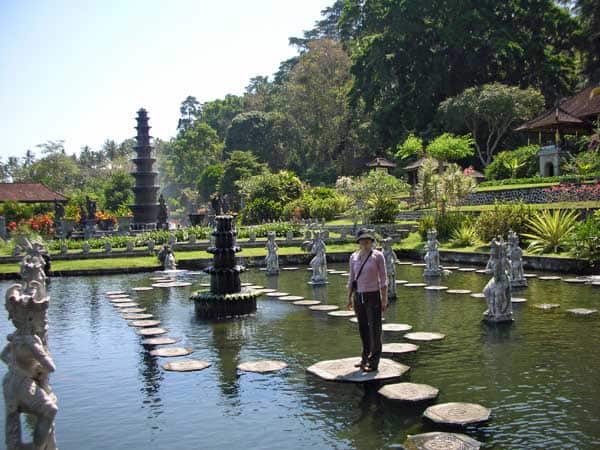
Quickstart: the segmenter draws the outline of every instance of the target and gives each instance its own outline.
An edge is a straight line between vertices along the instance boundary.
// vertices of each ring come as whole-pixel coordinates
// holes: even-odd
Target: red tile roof
[[[12,201],[25,203],[29,203],[62,202],[68,201],[68,198],[59,193],[53,191],[41,183],[0,183],[0,202],[5,202]]]

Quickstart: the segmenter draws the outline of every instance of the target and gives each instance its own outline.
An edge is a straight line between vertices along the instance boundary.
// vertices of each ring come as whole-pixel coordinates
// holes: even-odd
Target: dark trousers
[[[362,363],[368,363],[370,367],[377,369],[382,351],[382,342],[381,338],[382,332],[382,322],[381,299],[379,290],[374,292],[355,293],[354,298],[354,310],[358,319],[359,331],[363,346],[362,355]]]

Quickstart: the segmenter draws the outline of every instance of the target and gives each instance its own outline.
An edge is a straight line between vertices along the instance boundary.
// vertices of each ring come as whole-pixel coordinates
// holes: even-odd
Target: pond
[[[190,274],[191,287],[163,288],[130,294],[182,343],[195,349],[191,357],[208,360],[213,366],[201,372],[179,373],[165,372],[159,365],[170,359],[151,357],[132,329],[103,294],[107,291],[150,285],[153,273],[119,276],[54,278],[50,287],[51,305],[49,310],[50,348],[58,368],[50,380],[58,396],[57,439],[61,450],[102,449],[299,449],[366,449],[399,448],[408,435],[437,429],[420,418],[425,406],[401,406],[382,400],[374,388],[321,381],[304,370],[318,361],[359,355],[360,345],[356,324],[302,307],[262,297],[255,316],[219,323],[197,321],[189,295],[208,279],[202,274]],[[600,288],[530,278],[530,287],[516,295],[527,298],[529,302],[515,305],[515,324],[507,327],[489,327],[480,323],[486,300],[399,286],[397,299],[385,314],[386,322],[410,323],[415,331],[436,331],[447,335],[443,341],[419,343],[419,351],[397,359],[412,367],[403,380],[432,385],[441,390],[437,403],[453,401],[474,402],[493,409],[492,421],[478,428],[466,429],[466,433],[496,449],[591,449],[600,447],[600,319],[573,316],[566,309],[599,307]],[[269,278],[256,269],[243,273],[242,280],[344,306],[346,277],[333,273],[327,286],[316,290],[307,284],[310,274],[304,267]],[[289,365],[284,371],[267,375],[237,372],[239,362],[264,358],[282,360]],[[488,276],[455,271],[442,281],[445,286],[481,291]],[[422,281],[422,267],[398,266],[398,279]],[[5,309],[0,310],[0,334],[12,332]],[[384,342],[404,342],[403,333],[384,333]],[[561,303],[558,309],[546,311],[532,307],[537,303]],[[12,283],[1,282],[2,291]],[[2,364],[0,376],[7,370]],[[4,443],[3,426],[0,441]]]

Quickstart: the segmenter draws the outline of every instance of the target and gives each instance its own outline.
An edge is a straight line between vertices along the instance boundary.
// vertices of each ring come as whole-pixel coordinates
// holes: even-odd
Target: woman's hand
[[[352,296],[349,296],[348,298],[347,305],[347,309],[349,310],[353,310],[353,307]]]
[[[383,297],[382,295],[381,300],[381,310],[384,311],[387,309],[388,305],[388,301],[387,296]]]

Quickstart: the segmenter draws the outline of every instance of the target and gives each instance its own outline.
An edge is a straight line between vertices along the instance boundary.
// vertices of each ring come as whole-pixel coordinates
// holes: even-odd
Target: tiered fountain
[[[213,254],[213,265],[204,270],[211,275],[210,291],[200,291],[192,295],[195,305],[196,312],[199,317],[206,319],[219,319],[236,316],[250,314],[256,311],[256,301],[258,293],[249,289],[242,292],[240,274],[245,268],[235,262],[235,254],[241,250],[236,244],[236,231],[233,223],[234,217],[227,215],[222,215],[215,218],[216,225],[212,234],[216,240],[214,246],[208,248],[208,252]]]

